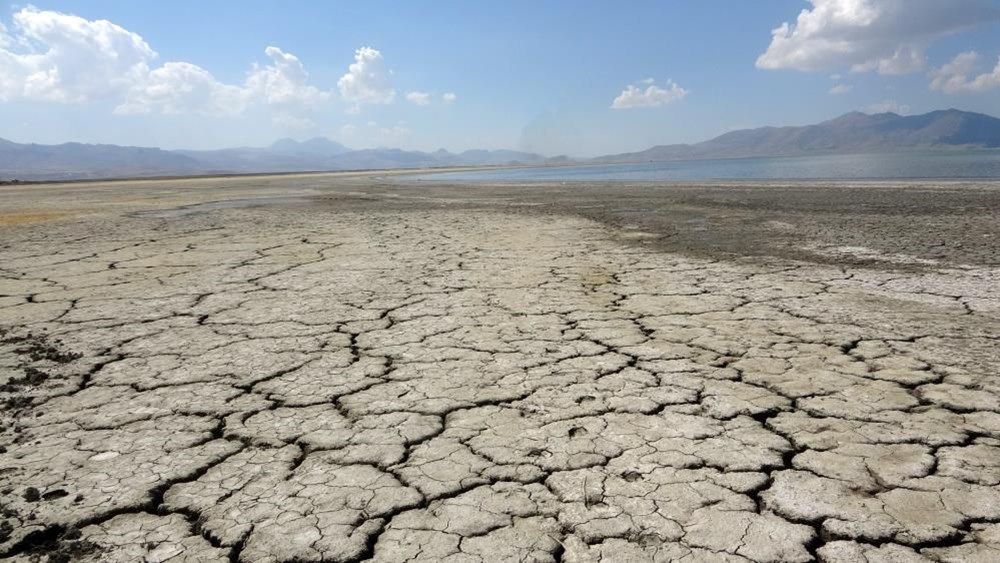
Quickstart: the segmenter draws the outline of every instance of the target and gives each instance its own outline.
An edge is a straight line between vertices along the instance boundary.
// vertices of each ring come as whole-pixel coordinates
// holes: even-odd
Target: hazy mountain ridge
[[[195,174],[203,167],[199,162],[185,155],[155,148],[125,147],[116,145],[69,143],[57,145],[19,144],[0,139],[0,179],[61,178],[172,174]]]
[[[59,145],[20,144],[0,139],[0,180],[27,180],[233,173],[322,171],[520,164],[543,165],[571,164],[580,161],[563,156],[548,158],[537,154],[508,150],[469,150],[456,154],[443,149],[431,152],[384,148],[354,150],[327,138],[318,137],[303,141],[281,139],[266,147],[248,147],[213,150],[176,150],[97,144],[66,143]],[[598,157],[587,161],[597,163],[624,163],[697,159],[891,152],[914,149],[1000,148],[1000,120],[991,116],[951,109],[904,117],[893,113],[868,114],[854,112],[814,125],[786,127],[770,127],[733,131],[704,142],[690,145],[659,145],[643,151]]]
[[[669,160],[774,156],[791,156],[826,153],[885,152],[922,148],[1000,148],[1000,120],[988,115],[951,109],[912,116],[903,116],[893,113],[867,114],[856,111],[815,125],[784,127],[767,127],[733,131],[704,142],[690,145],[659,145],[643,151],[598,157],[592,160],[599,162],[643,162]]]
[[[280,139],[268,147],[245,147],[214,150],[164,150],[156,148],[68,143],[56,145],[22,144],[0,139],[0,180],[82,179],[89,178],[227,173],[279,172],[409,168],[544,163],[546,158],[537,154],[506,150],[471,150],[456,154],[442,149],[432,153],[389,148],[353,150],[329,139],[319,137],[300,142],[290,139]]]

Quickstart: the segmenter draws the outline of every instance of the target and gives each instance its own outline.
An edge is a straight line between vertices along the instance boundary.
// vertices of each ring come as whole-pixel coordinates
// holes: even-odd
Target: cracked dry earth
[[[765,259],[723,261],[661,252],[625,242],[616,230],[579,217],[504,213],[497,210],[338,211],[276,206],[153,219],[122,214],[6,228],[0,241],[0,397],[4,402],[0,463],[0,549],[8,561],[293,562],[318,561],[520,561],[893,562],[1000,561],[1000,406],[997,271],[986,267],[898,272]]]

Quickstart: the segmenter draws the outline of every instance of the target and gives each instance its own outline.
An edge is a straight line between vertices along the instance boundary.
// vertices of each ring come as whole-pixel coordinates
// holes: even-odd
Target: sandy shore
[[[993,561],[1000,557],[1000,239],[1000,185],[965,183],[646,186],[622,184],[451,186],[378,175],[305,175],[2,187],[0,191],[0,400],[4,400],[0,457],[0,552],[11,560],[136,561],[718,561],[722,562]]]

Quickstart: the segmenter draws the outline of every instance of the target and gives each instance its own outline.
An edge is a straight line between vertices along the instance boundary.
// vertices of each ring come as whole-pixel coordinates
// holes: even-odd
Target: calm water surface
[[[609,180],[632,181],[711,180],[854,179],[1000,179],[1000,150],[987,151],[917,152],[889,154],[840,155],[676,161],[632,164],[588,165],[557,167],[545,167],[431,174],[415,177],[420,180],[493,181],[594,181]]]

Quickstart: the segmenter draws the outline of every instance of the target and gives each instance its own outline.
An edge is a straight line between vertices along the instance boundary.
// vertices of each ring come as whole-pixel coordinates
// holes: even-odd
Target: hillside
[[[786,156],[825,153],[855,153],[888,152],[920,148],[1000,148],[1000,119],[986,115],[950,109],[913,116],[903,116],[893,113],[868,114],[853,112],[819,124],[795,127],[770,127],[733,131],[701,143],[690,145],[662,145],[638,152],[604,156],[593,160],[603,162],[643,162],[669,160],[769,156]]]
[[[536,154],[505,150],[471,150],[456,154],[442,149],[433,153],[387,148],[353,150],[326,138],[319,137],[301,142],[284,138],[267,147],[248,147],[213,150],[180,150],[170,151],[154,148],[69,143],[56,145],[22,144],[0,139],[0,180],[46,180],[219,173],[246,173],[410,168],[545,163],[545,157]]]

